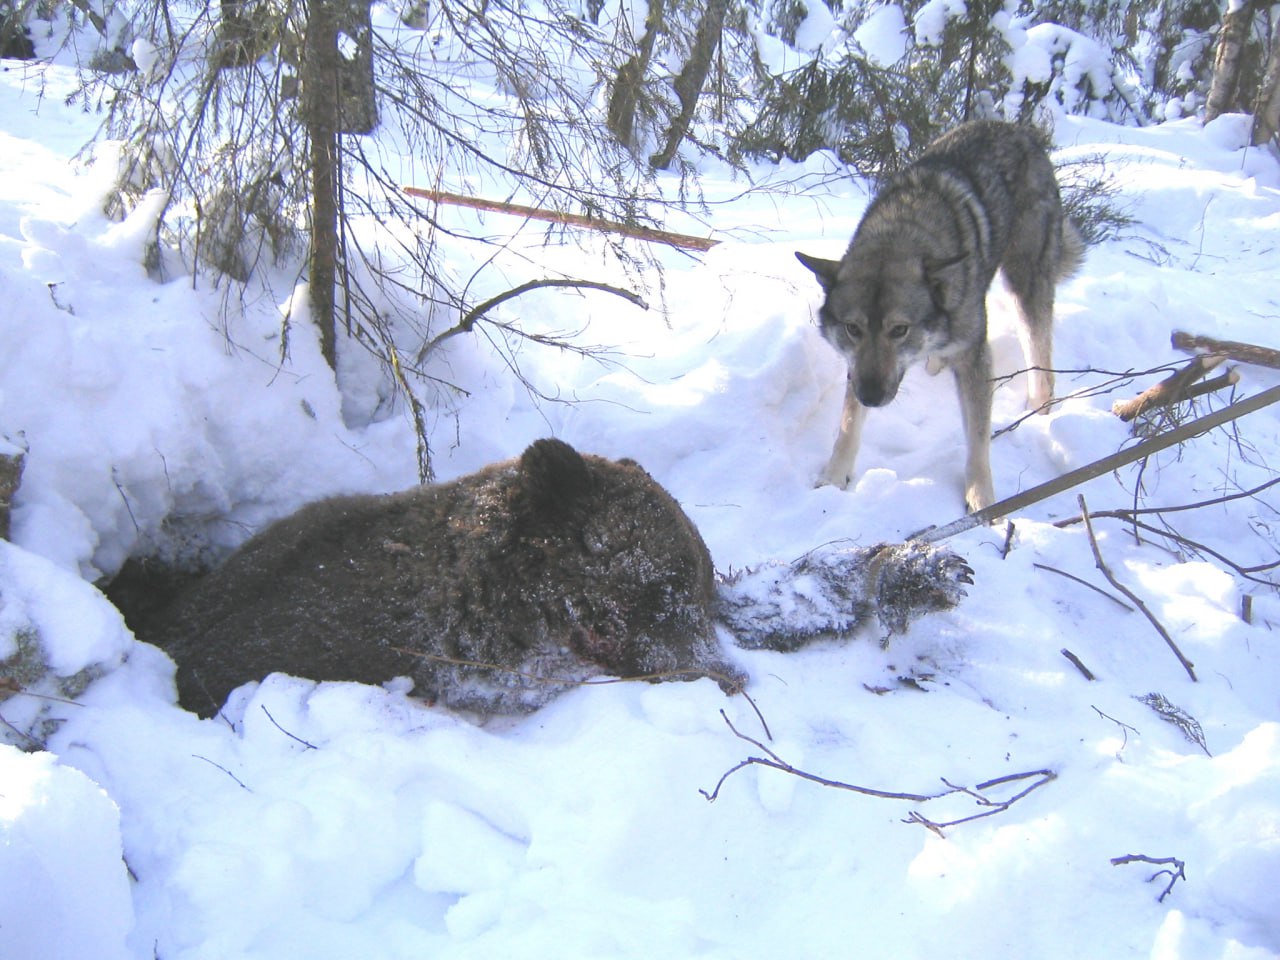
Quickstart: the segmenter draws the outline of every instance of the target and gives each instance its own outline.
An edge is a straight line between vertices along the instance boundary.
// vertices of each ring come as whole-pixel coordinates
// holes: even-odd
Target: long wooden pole
[[[1221,425],[1280,401],[1280,386],[1276,386],[1211,413],[1074,470],[942,526],[928,528],[908,538],[928,543],[937,542],[1002,517],[1164,449],[1193,438]]]
[[[586,227],[600,231],[616,233],[648,241],[665,243],[676,247],[706,251],[718,244],[718,240],[682,234],[576,214],[560,212],[502,201],[495,201],[405,185],[404,190],[408,195],[443,203],[487,211],[516,215],[549,222]]]

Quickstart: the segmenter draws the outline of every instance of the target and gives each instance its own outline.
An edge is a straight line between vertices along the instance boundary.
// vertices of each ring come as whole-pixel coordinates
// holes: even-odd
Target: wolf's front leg
[[[965,475],[965,498],[968,511],[973,512],[986,508],[995,502],[994,488],[990,465],[991,417],[992,396],[990,358],[985,340],[969,354],[959,359],[953,367],[959,396],[967,443],[967,459]]]
[[[853,480],[856,457],[859,449],[861,433],[867,410],[857,399],[851,369],[845,383],[846,387],[838,435],[830,458],[818,481],[818,486],[832,485],[845,490]]]

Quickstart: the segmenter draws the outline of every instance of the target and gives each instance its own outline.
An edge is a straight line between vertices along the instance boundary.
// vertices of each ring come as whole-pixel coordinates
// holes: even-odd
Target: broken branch
[[[1195,383],[1226,359],[1222,356],[1202,355],[1192,359],[1184,367],[1131,400],[1114,402],[1112,412],[1123,421],[1129,422],[1148,410],[1156,407],[1169,406],[1239,382],[1239,374],[1234,370],[1201,384]]]
[[[979,784],[972,790],[943,781],[955,792],[966,794],[974,798],[979,805],[992,808],[982,812],[950,821],[938,823],[929,820],[917,811],[912,811],[904,822],[919,823],[940,836],[944,836],[941,830],[1003,812],[1035,790],[1056,779],[1056,772],[1046,769],[1002,776]],[[1002,784],[1025,780],[1035,778],[1034,782],[1006,800],[1002,801],[991,801],[980,792]]]
[[[1062,648],[1060,652],[1065,657],[1071,662],[1088,681],[1095,681],[1096,677],[1084,664],[1079,657],[1067,648]]]
[[[615,233],[641,240],[663,243],[681,248],[705,251],[718,244],[717,240],[667,231],[635,224],[629,224],[582,215],[527,206],[504,201],[496,201],[464,196],[443,191],[404,186],[404,191],[408,195],[447,204],[492,212],[496,212],[565,225],[580,226],[599,231]]]
[[[1258,345],[1219,339],[1190,333],[1185,331],[1174,331],[1171,338],[1172,347],[1185,352],[1196,352],[1228,358],[1235,361],[1273,368],[1280,368],[1280,351]]]
[[[1170,878],[1169,882],[1156,901],[1161,903],[1172,890],[1174,885],[1179,879],[1186,880],[1184,861],[1174,857],[1155,858],[1144,855],[1126,855],[1110,859],[1111,865],[1119,865],[1137,862],[1141,862],[1158,865],[1172,865],[1174,869],[1167,869],[1160,870],[1150,876],[1147,882],[1152,882],[1159,876],[1167,874]]]

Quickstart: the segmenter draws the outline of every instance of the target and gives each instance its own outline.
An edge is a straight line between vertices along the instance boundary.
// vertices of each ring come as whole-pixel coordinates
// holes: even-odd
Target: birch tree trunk
[[[1246,0],[1237,7],[1229,6],[1223,17],[1216,50],[1211,84],[1206,103],[1205,121],[1210,121],[1236,107],[1240,96],[1240,75],[1243,51],[1254,16],[1254,0]]]

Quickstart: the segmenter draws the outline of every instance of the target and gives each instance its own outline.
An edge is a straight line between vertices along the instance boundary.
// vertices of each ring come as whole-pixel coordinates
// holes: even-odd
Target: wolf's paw
[[[1041,415],[1050,414],[1053,404],[1054,379],[1051,373],[1033,368],[1028,382],[1026,403],[1027,409]]]
[[[814,482],[814,488],[819,489],[826,486],[831,486],[841,490],[847,490],[853,478],[843,471],[833,471],[829,468],[822,472]]]
[[[973,585],[974,572],[962,556],[915,540],[883,548],[883,557],[875,558],[881,567],[876,590],[877,614],[882,624],[892,633],[902,633],[913,620],[930,613],[951,609],[966,595],[965,585]]]
[[[1043,416],[1051,413],[1054,402],[1054,398],[1049,394],[1028,396],[1026,407],[1029,411],[1035,414]]]
[[[996,500],[992,483],[988,481],[975,481],[968,484],[966,489],[965,498],[966,510],[971,513],[975,513],[992,505]]]

